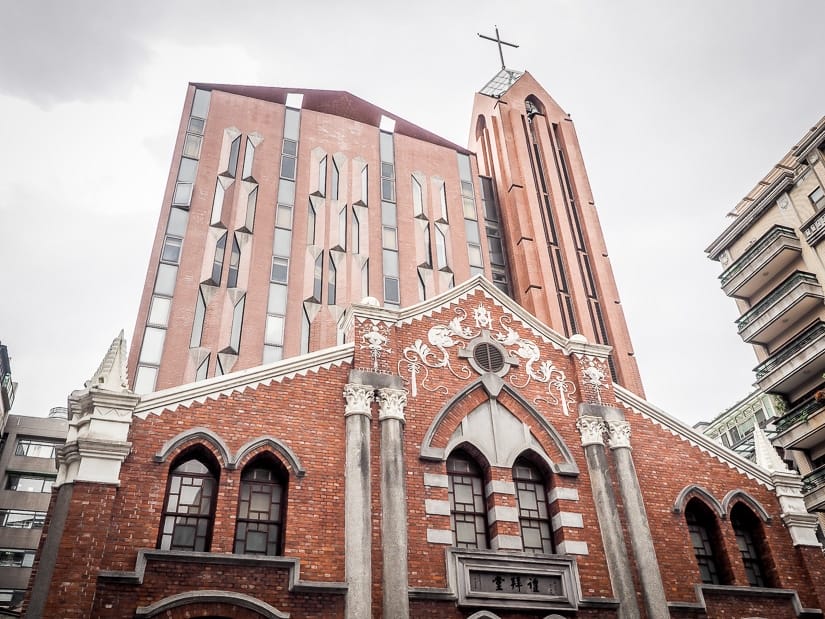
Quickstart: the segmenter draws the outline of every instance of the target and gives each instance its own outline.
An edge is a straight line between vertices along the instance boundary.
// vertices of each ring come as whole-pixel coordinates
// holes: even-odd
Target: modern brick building
[[[481,273],[543,321],[567,337],[579,332],[591,341],[612,345],[611,370],[616,381],[641,395],[642,387],[572,121],[529,74],[503,69],[475,96],[471,152],[346,92],[202,84],[189,87],[137,321],[129,365],[135,391],[143,394],[341,344],[340,319],[349,304],[371,295],[387,307],[408,307]]]
[[[476,97],[471,141],[475,155],[345,93],[204,85],[191,86],[129,362],[121,333],[86,386],[69,396],[70,426],[25,612],[30,618],[416,618],[510,619],[574,617],[599,618],[816,617],[825,605],[825,559],[814,534],[816,519],[804,511],[799,474],[786,470],[757,429],[757,464],[740,457],[645,402],[571,121],[529,74],[503,70]],[[132,390],[126,365],[136,371]]]
[[[720,278],[723,291],[735,300],[742,314],[736,323],[742,339],[753,346],[759,363],[755,368],[757,387],[765,393],[781,396],[785,410],[776,423],[774,443],[804,476],[806,506],[820,515],[820,526],[825,530],[825,374],[825,296],[822,285],[825,280],[825,174],[825,119],[822,119],[795,145],[732,211],[733,220],[724,231],[707,249],[710,258],[719,261],[724,268]]]

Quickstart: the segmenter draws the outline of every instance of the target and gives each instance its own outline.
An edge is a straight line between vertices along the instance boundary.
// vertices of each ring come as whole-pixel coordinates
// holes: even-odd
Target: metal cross
[[[519,45],[507,42],[501,40],[498,29],[496,24],[495,29],[495,38],[479,33],[477,33],[479,37],[488,40],[493,41],[497,43],[501,61],[501,65],[502,69],[506,69],[503,56],[502,45],[518,48]]]

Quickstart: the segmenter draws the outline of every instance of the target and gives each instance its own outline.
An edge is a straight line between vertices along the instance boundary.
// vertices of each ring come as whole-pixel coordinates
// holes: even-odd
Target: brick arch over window
[[[764,522],[769,524],[772,519],[760,502],[744,490],[739,489],[729,492],[722,501],[722,507],[725,514],[730,514],[732,509],[738,501],[744,503]]]
[[[165,462],[169,456],[178,450],[187,443],[194,442],[209,444],[220,457],[222,467],[227,468],[231,468],[232,461],[230,456],[228,447],[222,438],[210,429],[203,427],[196,427],[184,431],[172,438],[166,441],[154,456],[154,462]]]
[[[448,401],[433,419],[423,439],[420,451],[420,458],[428,460],[444,461],[447,455],[463,438],[454,436],[456,430],[465,418],[489,402],[494,401],[521,422],[530,428],[530,433],[541,448],[547,450],[547,454],[539,454],[554,474],[577,476],[580,472],[571,451],[553,425],[513,388],[505,383],[495,400],[490,399],[481,378],[465,388]],[[526,450],[536,451],[536,445],[526,440],[524,442],[513,446],[508,453],[502,456],[503,462],[494,462],[498,466],[511,468],[517,457]],[[494,459],[492,454],[485,453],[485,457],[493,464]]]
[[[733,575],[729,559],[727,555],[717,513],[701,498],[694,496],[687,501],[684,510],[684,515],[702,583],[728,585],[733,583]]]
[[[759,587],[777,587],[777,570],[766,538],[763,520],[757,515],[748,502],[742,501],[735,502],[730,511],[730,521],[736,537],[738,547],[749,585]]]
[[[234,591],[208,590],[200,590],[181,593],[166,597],[147,606],[136,608],[135,617],[139,619],[161,617],[172,619],[181,619],[198,616],[204,616],[203,612],[213,617],[220,617],[223,613],[236,619],[286,619],[290,616],[267,603],[252,596]]]
[[[307,473],[297,454],[287,445],[283,441],[271,436],[263,436],[250,440],[238,449],[232,461],[232,467],[238,467],[245,466],[244,460],[253,458],[257,456],[257,452],[274,452],[280,461],[285,463],[288,469],[290,469],[297,478],[302,477]]]
[[[700,497],[702,501],[716,512],[718,518],[725,519],[726,515],[726,511],[718,500],[713,495],[713,494],[698,484],[690,484],[684,488],[678,495],[675,501],[672,509],[674,514],[679,514],[684,513],[686,505],[691,498]]]

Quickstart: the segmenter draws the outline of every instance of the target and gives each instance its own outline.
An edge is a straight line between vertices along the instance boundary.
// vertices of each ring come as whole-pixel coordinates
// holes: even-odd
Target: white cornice
[[[618,400],[640,414],[701,451],[770,489],[774,487],[769,473],[758,465],[742,457],[681,422],[667,413],[619,385],[614,385],[616,395]]]
[[[194,402],[203,402],[208,399],[216,399],[220,396],[275,382],[280,382],[298,375],[305,375],[309,372],[342,365],[352,361],[354,348],[351,343],[261,366],[254,367],[225,375],[148,394],[142,397],[135,410],[135,416],[145,419],[151,413],[159,414],[164,410],[174,410],[180,406],[188,406]]]

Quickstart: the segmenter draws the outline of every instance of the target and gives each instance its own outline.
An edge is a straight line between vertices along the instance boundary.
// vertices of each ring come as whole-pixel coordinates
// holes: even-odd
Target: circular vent
[[[501,371],[504,366],[504,357],[502,351],[494,345],[486,342],[482,342],[475,346],[473,353],[473,358],[476,363],[483,371],[495,373]]]

